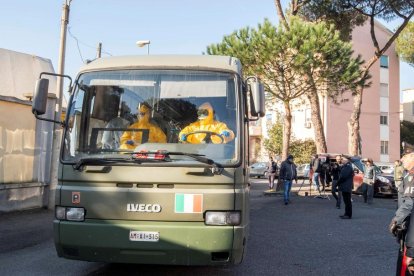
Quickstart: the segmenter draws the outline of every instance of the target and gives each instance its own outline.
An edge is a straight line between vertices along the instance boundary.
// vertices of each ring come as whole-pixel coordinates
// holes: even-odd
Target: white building
[[[404,89],[403,92],[402,106],[401,115],[401,120],[413,122],[414,124],[414,88],[409,88],[411,89]]]

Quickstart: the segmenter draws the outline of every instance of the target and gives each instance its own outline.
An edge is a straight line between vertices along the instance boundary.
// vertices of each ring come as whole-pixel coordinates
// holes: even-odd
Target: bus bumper
[[[244,226],[207,226],[202,222],[166,222],[132,221],[112,220],[108,221],[100,220],[87,220],[83,222],[71,222],[54,220],[54,236],[56,249],[59,257],[81,260],[101,262],[120,263],[156,264],[185,265],[217,265],[229,263],[236,264],[242,262],[247,236]],[[130,231],[159,232],[159,241],[131,241],[129,237]]]

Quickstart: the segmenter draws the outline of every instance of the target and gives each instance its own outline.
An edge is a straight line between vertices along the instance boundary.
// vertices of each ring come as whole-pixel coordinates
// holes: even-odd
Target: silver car
[[[268,163],[266,162],[259,162],[252,164],[250,167],[250,172],[249,176],[251,177],[255,177],[259,178],[263,177],[264,179],[267,175],[267,167]]]
[[[297,176],[300,180],[301,179],[309,178],[310,168],[310,164],[302,164],[297,166]]]

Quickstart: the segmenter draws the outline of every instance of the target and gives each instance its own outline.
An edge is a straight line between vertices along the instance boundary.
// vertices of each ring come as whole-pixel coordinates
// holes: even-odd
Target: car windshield
[[[360,160],[362,159],[354,159],[353,161],[352,159],[352,164],[357,167],[360,171],[365,172],[365,163]],[[375,170],[377,174],[381,174],[382,172],[380,168],[374,164]]]
[[[238,93],[237,85],[238,81],[236,74],[209,71],[177,70],[123,70],[85,73],[81,75],[77,81],[69,109],[62,158],[68,162],[76,162],[84,158],[112,158],[134,152],[155,151],[176,152],[202,155],[224,165],[236,163],[238,158],[236,149],[238,144],[240,115],[237,111]],[[172,162],[198,162],[193,158],[178,154],[170,157]]]

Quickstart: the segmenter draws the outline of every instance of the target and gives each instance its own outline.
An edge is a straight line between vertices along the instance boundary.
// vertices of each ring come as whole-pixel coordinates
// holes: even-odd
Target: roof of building
[[[19,98],[19,99],[26,100],[25,94],[33,94],[36,80],[38,79],[41,72],[54,72],[54,69],[51,60],[33,55],[18,52],[6,49],[0,48],[0,95],[3,96]],[[56,89],[56,77],[50,77],[49,91],[53,94]]]

